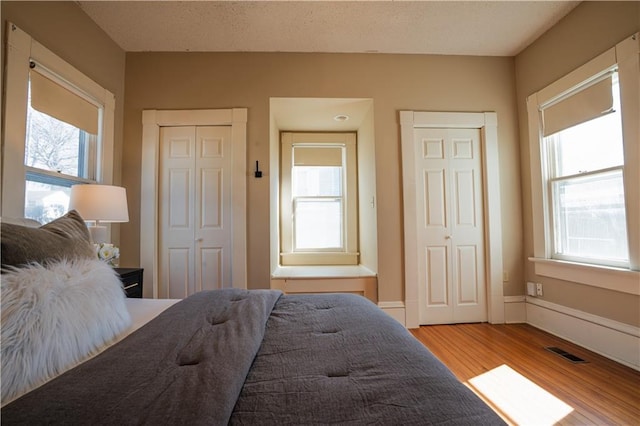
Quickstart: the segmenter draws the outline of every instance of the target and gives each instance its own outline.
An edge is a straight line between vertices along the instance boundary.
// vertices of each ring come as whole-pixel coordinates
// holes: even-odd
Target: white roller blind
[[[342,166],[342,147],[337,146],[325,147],[317,147],[319,146],[308,147],[294,146],[293,155],[294,159],[293,160],[294,166]]]
[[[39,73],[34,71],[30,71],[31,97],[31,104],[33,108],[43,113],[72,125],[94,135],[98,133],[99,110],[96,106],[57,83]]]
[[[602,80],[579,91],[574,93],[558,102],[551,105],[543,110],[543,133],[545,137],[581,123],[594,119],[601,115],[611,112],[613,104],[612,89],[612,77],[610,75]]]

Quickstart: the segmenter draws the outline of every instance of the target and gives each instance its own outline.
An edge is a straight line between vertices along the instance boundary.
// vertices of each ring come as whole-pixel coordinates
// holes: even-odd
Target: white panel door
[[[419,293],[420,324],[436,324],[486,321],[486,293],[484,273],[484,245],[482,193],[482,168],[479,129],[415,129],[415,139],[417,220]]]
[[[231,242],[232,234],[231,223],[230,158],[231,128],[226,126],[209,126],[203,127],[186,126],[182,127],[162,127],[160,131],[161,144],[160,149],[159,250],[159,298],[183,298],[197,291],[227,287],[231,286]]]
[[[196,128],[196,158],[195,169],[197,174],[196,179],[195,244],[195,268],[196,290],[209,290],[227,287],[231,287],[231,254],[232,236],[231,217],[232,211],[231,188],[231,164],[230,160],[231,128],[220,126],[209,126]]]

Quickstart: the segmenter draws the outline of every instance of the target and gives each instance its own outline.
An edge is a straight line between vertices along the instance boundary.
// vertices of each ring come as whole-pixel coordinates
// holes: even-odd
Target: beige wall
[[[640,326],[640,298],[607,290],[536,276],[527,258],[533,254],[529,157],[525,98],[613,45],[640,28],[640,2],[584,2],[559,23],[515,58],[448,57],[423,55],[194,53],[125,53],[72,2],[30,2],[2,1],[1,6],[2,30],[2,59],[4,55],[6,21],[11,21],[115,95],[116,101],[114,180],[128,188],[131,222],[121,227],[122,266],[134,266],[139,262],[141,110],[149,108],[166,109],[249,107],[247,163],[250,169],[258,159],[268,175],[269,97],[339,97],[372,98],[374,102],[378,212],[380,301],[394,301],[403,299],[402,209],[400,149],[397,116],[399,110],[468,111],[494,111],[498,113],[505,269],[511,278],[505,285],[505,295],[523,295],[525,280],[544,282],[546,300],[633,325]],[[265,288],[269,281],[269,180],[248,178],[249,283],[252,288]]]
[[[632,325],[640,326],[640,298],[636,296],[534,275],[532,264],[526,259],[533,255],[533,245],[531,188],[527,113],[525,101],[527,96],[539,90],[603,52],[640,29],[640,2],[583,2],[566,17],[516,57],[515,62],[517,101],[519,114],[521,149],[523,214],[524,234],[524,258],[527,280],[544,283],[544,299],[548,301]]]
[[[141,115],[143,109],[183,109],[248,107],[248,143],[247,164],[250,171],[258,159],[268,177],[269,149],[269,97],[313,97],[372,98],[374,104],[377,187],[379,301],[403,301],[403,255],[402,192],[398,110],[463,111],[497,111],[499,126],[500,166],[503,214],[504,263],[511,280],[505,287],[505,295],[523,294],[519,160],[513,58],[362,54],[213,53],[127,53],[124,143],[122,170],[123,183],[131,195],[131,221],[122,227],[122,262],[137,263],[139,248],[139,206],[136,202],[140,195]],[[268,179],[254,179],[248,178],[248,281],[250,288],[266,288],[269,284],[269,194]]]
[[[125,52],[113,41],[73,2],[36,2],[2,1],[0,15],[2,19],[2,59],[6,43],[6,22],[12,22],[43,45],[115,95],[116,102],[115,109],[114,165],[113,176],[115,184],[120,184],[121,171],[119,159],[122,155],[122,139],[123,123]],[[114,227],[114,242],[118,241],[116,226]]]
[[[146,109],[175,109],[249,107],[247,164],[250,171],[257,159],[268,177],[269,145],[269,97],[330,97],[373,98],[374,104],[377,187],[379,297],[381,301],[403,300],[402,192],[398,110],[465,111],[494,111],[498,112],[504,247],[504,265],[511,280],[505,284],[505,295],[522,295],[524,278],[523,267],[518,133],[515,96],[514,63],[512,58],[455,57],[415,55],[346,54],[174,53],[127,53],[125,74],[125,53],[111,40],[72,2],[6,2],[2,3],[3,31],[5,20],[11,20],[47,47],[116,95],[116,113],[114,178],[128,189],[131,222],[121,226],[121,266],[136,266],[139,260],[141,133],[141,110]],[[269,180],[248,177],[248,278],[251,288],[266,288],[269,282]]]

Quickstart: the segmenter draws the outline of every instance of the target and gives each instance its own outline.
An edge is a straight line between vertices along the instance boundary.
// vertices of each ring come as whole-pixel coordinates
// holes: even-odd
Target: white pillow
[[[130,326],[131,320],[125,304],[125,296],[121,282],[113,269],[105,263],[96,259],[77,259],[44,265],[34,264],[18,269],[14,268],[3,271],[1,283],[1,399],[2,405],[39,386],[91,356],[114,340],[119,334]]]

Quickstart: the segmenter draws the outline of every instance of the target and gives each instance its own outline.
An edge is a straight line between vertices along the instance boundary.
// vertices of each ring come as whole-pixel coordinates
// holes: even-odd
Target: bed
[[[362,296],[343,294],[311,295],[285,295],[278,291],[226,289],[201,292],[180,301],[126,299],[115,274],[102,261],[81,258],[45,260],[16,267],[3,263],[2,292],[2,373],[3,403],[0,413],[3,424],[271,424],[275,425],[292,424],[504,424],[500,417],[462,383],[399,323]],[[55,359],[62,339],[75,342],[78,354],[72,361],[33,377],[30,370],[39,363],[23,358]],[[47,296],[29,297],[28,308],[5,305],[5,299],[23,301],[26,287],[40,293],[51,281],[55,284]],[[5,384],[18,388],[22,379],[29,385],[5,396]],[[79,344],[86,335],[101,336],[89,345]],[[25,324],[41,333],[36,339],[23,330]],[[24,319],[33,314],[41,319],[37,326]],[[34,299],[47,299],[46,306],[38,306]],[[58,326],[42,331],[42,322]],[[48,312],[58,303],[62,312]],[[5,223],[1,240],[5,251]],[[38,339],[51,341],[44,348]],[[21,368],[29,371],[10,375]],[[72,333],[73,338],[59,338]]]

